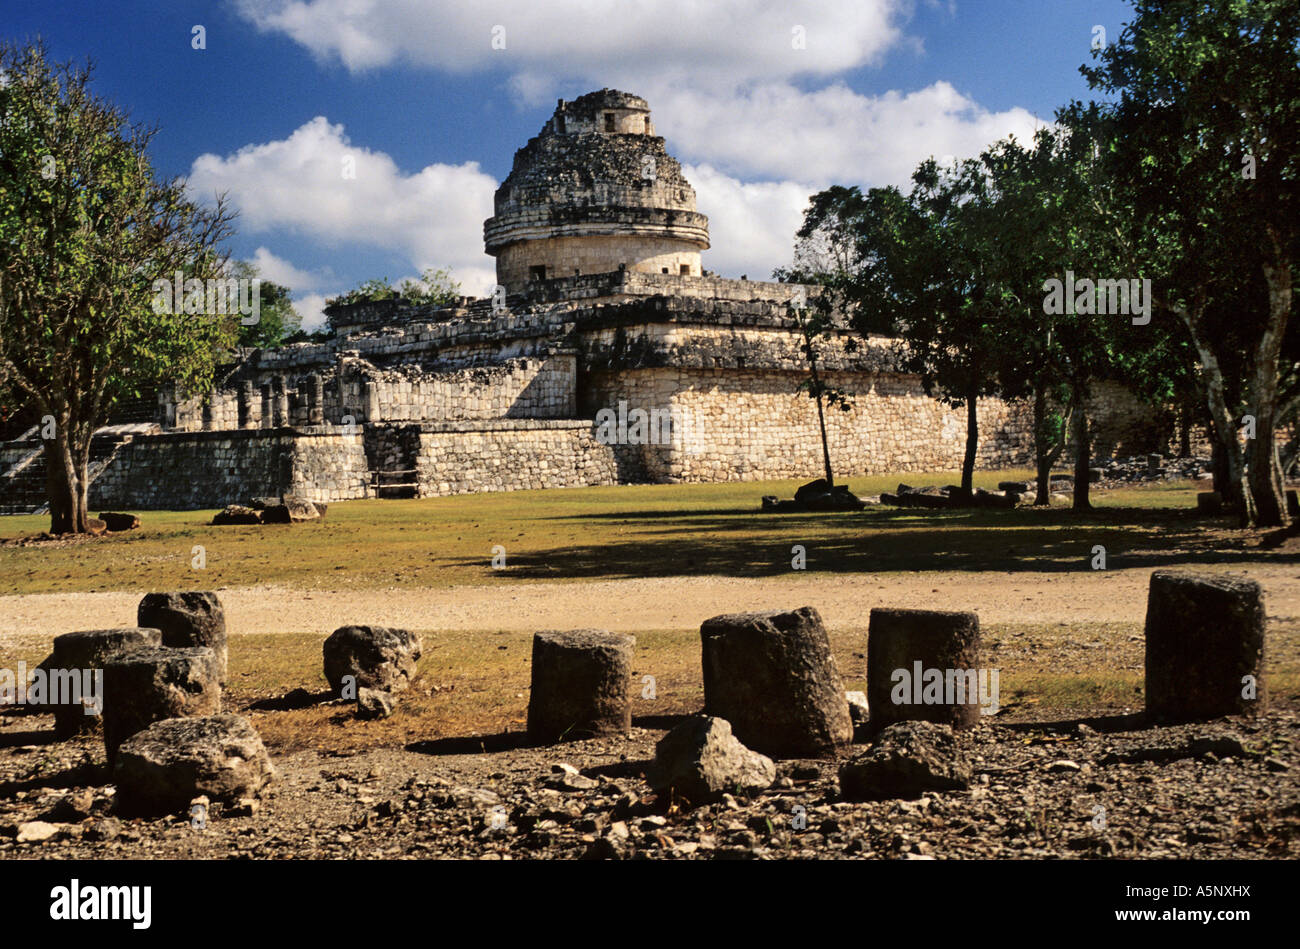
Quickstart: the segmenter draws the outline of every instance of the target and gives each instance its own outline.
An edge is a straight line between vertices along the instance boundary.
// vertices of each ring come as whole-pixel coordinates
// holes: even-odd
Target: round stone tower
[[[606,88],[567,102],[560,100],[551,121],[515,155],[512,171],[494,196],[495,215],[484,224],[486,252],[496,258],[497,281],[510,292],[521,291],[530,280],[625,270],[647,273],[701,276],[700,251],[709,248],[707,218],[695,210],[695,191],[682,175],[680,164],[666,151],[663,138],[656,136],[645,99]]]

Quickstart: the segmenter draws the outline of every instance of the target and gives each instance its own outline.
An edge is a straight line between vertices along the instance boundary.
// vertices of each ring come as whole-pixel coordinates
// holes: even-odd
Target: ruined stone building
[[[696,194],[654,130],[647,102],[634,95],[603,89],[560,104],[539,133],[518,151],[483,232],[504,293],[431,309],[389,300],[328,309],[331,340],[252,352],[226,371],[213,391],[185,398],[162,397],[154,424],[107,431],[97,454],[91,500],[95,508],[197,508],[290,492],[322,501],[643,482],[720,481],[819,476],[821,451],[814,403],[797,389],[807,370],[787,307],[801,288],[796,285],[716,278],[702,269],[702,252],[709,248],[708,219],[696,209]],[[853,411],[828,413],[830,450],[838,474],[958,469],[964,449],[965,416],[924,395],[918,378],[896,372],[889,339],[877,338],[849,353],[835,340],[823,347],[822,364],[830,382],[853,397]],[[980,403],[980,467],[1028,466],[1033,455],[1029,407],[988,399]],[[1104,454],[1145,432],[1146,412],[1127,399],[1105,393],[1097,418],[1098,452]],[[0,445],[0,471],[10,496],[38,463],[31,440]]]

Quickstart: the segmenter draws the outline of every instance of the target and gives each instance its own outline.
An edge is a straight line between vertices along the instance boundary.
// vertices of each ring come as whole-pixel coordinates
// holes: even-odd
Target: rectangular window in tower
[[[530,274],[530,279],[535,280],[546,280],[546,265],[536,265],[529,268]]]
[[[683,276],[687,276],[691,275],[691,270],[690,265],[680,265],[680,269],[679,273]]]
[[[605,113],[605,131],[610,132],[615,132],[615,117],[613,113]]]

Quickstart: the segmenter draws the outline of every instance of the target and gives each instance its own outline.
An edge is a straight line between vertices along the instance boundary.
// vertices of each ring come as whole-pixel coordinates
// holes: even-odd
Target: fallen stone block
[[[119,532],[140,528],[140,521],[138,516],[133,514],[114,512],[100,512],[99,517],[105,524],[108,532]]]
[[[215,526],[242,525],[252,525],[261,523],[261,513],[255,509],[238,505],[229,505],[214,516],[211,524]]]
[[[731,726],[726,720],[711,716],[694,716],[675,727],[657,743],[655,757],[648,774],[649,784],[657,791],[670,791],[696,805],[718,800],[724,793],[754,793],[768,788],[776,780],[776,765],[770,758],[746,748],[732,733]]]
[[[792,611],[773,611],[722,615],[706,620],[701,627],[705,714],[727,719],[737,738],[747,746],[774,757],[829,757],[852,741],[853,728],[843,686],[821,618],[811,606]]]
[[[892,725],[880,732],[869,749],[841,767],[839,774],[841,794],[846,800],[877,800],[918,797],[927,792],[966,789],[971,781],[971,766],[951,727],[930,722],[910,721]]]
[[[358,689],[362,687],[388,692],[404,691],[415,676],[419,659],[422,654],[422,641],[418,634],[404,629],[353,625],[336,629],[323,645],[324,674],[334,693],[343,693],[345,676],[354,676],[353,683]]]
[[[119,748],[113,770],[121,808],[128,813],[164,813],[182,810],[196,797],[231,803],[254,797],[277,776],[261,738],[247,719],[231,714],[161,720],[125,740]]]
[[[530,743],[539,744],[610,734],[628,734],[631,726],[630,684],[631,667],[635,638],[629,635],[594,629],[566,631],[542,631],[534,634],[531,664],[531,689],[527,715],[527,732]]]
[[[391,717],[395,708],[395,700],[392,693],[363,687],[358,689],[357,696],[357,714],[360,719],[377,719]]]

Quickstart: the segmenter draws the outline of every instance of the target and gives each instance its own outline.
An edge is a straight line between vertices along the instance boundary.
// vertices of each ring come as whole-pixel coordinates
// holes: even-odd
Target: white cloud
[[[539,69],[550,73],[558,62],[573,74],[585,76],[648,76],[687,69],[695,82],[715,77],[782,77],[800,74],[829,75],[870,63],[902,39],[900,23],[910,12],[913,0],[755,0],[746,4],[709,3],[698,0],[570,0],[481,0],[472,4],[448,3],[444,0],[237,0],[236,9],[259,29],[288,36],[322,59],[338,61],[354,71],[406,62],[457,72],[500,67],[515,73]],[[504,37],[504,48],[494,48],[493,36]]]
[[[1013,133],[1026,143],[1041,124],[1030,112],[1017,107],[1000,113],[988,111],[944,81],[908,94],[891,92],[878,96],[864,96],[839,83],[808,93],[786,83],[767,83],[727,93],[664,82],[646,93],[655,115],[656,130],[668,139],[670,148],[694,161],[708,162],[736,176],[803,180],[823,186],[833,183],[867,185],[906,184],[917,164],[929,155],[973,157],[992,142]]]
[[[322,279],[319,275],[297,268],[287,261],[275,255],[267,247],[258,247],[255,252],[251,261],[262,279],[287,287],[292,291],[299,292],[311,289],[319,285]]]
[[[789,265],[793,252],[794,234],[800,225],[812,188],[793,182],[768,182],[744,183],[707,166],[688,166],[683,170],[696,189],[698,208],[709,216],[711,250],[704,252],[704,267],[726,277],[746,276],[755,280],[768,280],[774,267]]]
[[[413,174],[404,174],[387,154],[350,145],[342,126],[318,116],[281,141],[245,146],[229,157],[205,154],[194,160],[189,178],[190,191],[201,199],[225,192],[239,212],[239,229],[254,233],[287,230],[331,247],[369,246],[401,253],[417,274],[429,267],[447,267],[471,294],[494,272],[493,263],[483,252],[482,222],[492,214],[492,197],[498,183],[473,161],[459,165],[433,164]],[[314,279],[266,251],[267,266],[309,278],[307,283],[284,281],[294,288],[319,287],[324,279]],[[344,176],[347,161],[355,168],[355,179]]]
[[[323,310],[327,296],[323,294],[307,294],[293,299],[293,306],[301,318],[303,330],[310,333],[325,328],[326,320]]]

